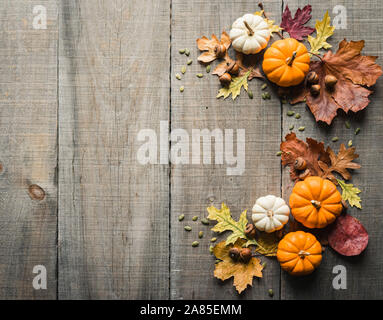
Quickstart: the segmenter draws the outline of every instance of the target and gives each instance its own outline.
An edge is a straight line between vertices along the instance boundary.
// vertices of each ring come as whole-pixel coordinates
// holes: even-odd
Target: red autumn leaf
[[[293,19],[287,4],[282,16],[282,21],[280,27],[289,33],[290,37],[294,38],[301,41],[305,37],[313,33],[315,29],[310,27],[304,26],[311,18],[311,13],[312,9],[311,5],[307,5],[302,9],[298,8]]]
[[[336,251],[341,254],[345,256],[355,256],[360,254],[367,246],[369,237],[367,231],[359,221],[353,217],[347,214],[343,214],[337,218],[328,235],[329,245]]]
[[[323,163],[330,164],[330,159],[328,153],[325,151],[323,142],[317,142],[315,139],[307,138],[305,142],[297,138],[294,132],[293,132],[285,136],[285,141],[281,142],[280,149],[282,151],[281,160],[283,166],[290,165],[290,175],[291,179],[295,181],[300,179],[299,176],[302,172],[294,168],[294,164],[297,158],[299,157],[305,160],[307,168],[312,176],[322,176],[323,173],[319,164],[319,160]]]
[[[223,56],[227,51],[231,44],[231,41],[229,36],[224,30],[221,35],[221,41],[213,34],[212,39],[208,39],[208,38],[204,36],[196,40],[199,50],[204,51],[198,58],[197,60],[203,63],[209,63],[213,61],[217,58]]]
[[[365,87],[374,85],[383,72],[381,67],[374,62],[378,57],[370,56],[362,56],[361,51],[364,46],[364,41],[349,41],[344,40],[339,44],[339,48],[335,55],[332,51],[328,51],[323,57],[321,61],[315,61],[310,63],[310,71],[316,72],[319,78],[320,92],[318,95],[311,95],[309,87],[306,82],[299,86],[290,90],[289,94],[291,103],[297,103],[305,100],[311,111],[315,117],[316,121],[323,121],[330,125],[339,108],[346,112],[351,111],[356,112],[363,109],[368,105],[370,101],[368,97],[373,92]],[[333,89],[327,89],[325,83],[325,78],[328,74],[337,78],[337,83]]]

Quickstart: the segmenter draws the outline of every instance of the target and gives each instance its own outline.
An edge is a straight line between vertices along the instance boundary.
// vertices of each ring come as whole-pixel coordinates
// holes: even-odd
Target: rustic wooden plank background
[[[383,291],[383,252],[378,248],[383,239],[380,212],[382,205],[383,117],[380,109],[383,103],[382,80],[378,80],[370,107],[356,115],[339,114],[331,126],[316,124],[305,104],[295,106],[281,105],[274,93],[271,100],[262,100],[259,79],[248,83],[255,96],[251,101],[244,92],[235,102],[215,98],[220,85],[215,77],[206,73],[196,60],[199,53],[194,42],[198,37],[230,29],[231,23],[240,15],[258,10],[255,1],[153,0],[149,1],[99,0],[0,0],[0,169],[0,298],[7,299],[168,299],[270,299],[266,292],[271,287],[275,293],[274,299],[332,299],[381,298]],[[257,197],[270,193],[280,194],[287,200],[292,186],[275,153],[291,124],[307,127],[298,137],[312,137],[337,147],[351,139],[359,152],[362,168],[352,180],[362,190],[363,210],[349,209],[350,213],[360,219],[370,232],[369,248],[359,257],[346,260],[327,248],[321,267],[311,276],[299,279],[289,277],[281,271],[276,260],[261,258],[268,263],[263,279],[255,280],[253,288],[238,297],[229,280],[224,283],[212,277],[214,258],[207,252],[212,234],[199,220],[206,215],[206,206],[227,203],[236,218],[244,208],[250,210]],[[246,129],[245,173],[239,176],[229,176],[226,172],[227,165],[188,164],[170,165],[166,159],[165,164],[140,165],[135,156],[143,142],[137,140],[138,131],[151,128],[159,135],[161,122],[167,131],[183,129],[191,136],[191,129]],[[335,48],[340,39],[366,40],[365,54],[380,56],[378,63],[383,64],[382,25],[383,6],[379,0],[369,0],[364,2],[327,0],[313,3],[313,25],[328,9],[332,17],[335,5],[344,5],[347,10],[347,29],[336,31],[330,42]],[[283,8],[288,4],[292,12],[308,3],[301,0],[264,0],[267,13],[279,24]],[[334,290],[332,268],[337,264],[345,265],[348,272],[348,290]],[[40,264],[47,268],[48,290],[33,290],[33,267]],[[36,4],[47,7],[47,30],[35,30],[32,25]],[[41,200],[29,192],[29,186],[36,184],[44,190],[46,196]],[[180,80],[174,78],[189,58],[194,60]],[[197,249],[190,246],[201,229],[206,233]],[[292,109],[303,115],[300,121],[285,115]],[[179,48],[190,48],[190,58],[178,53]],[[194,228],[187,234],[183,228],[187,223]],[[353,133],[357,126],[363,129],[357,137]],[[181,224],[176,217],[185,213],[185,219]],[[168,143],[172,147],[178,140],[174,136]],[[345,120],[351,121],[352,129],[346,129]],[[331,143],[332,136],[339,136],[339,142]],[[200,71],[205,75],[201,80],[195,76]],[[193,216],[199,216],[197,223],[190,220]]]

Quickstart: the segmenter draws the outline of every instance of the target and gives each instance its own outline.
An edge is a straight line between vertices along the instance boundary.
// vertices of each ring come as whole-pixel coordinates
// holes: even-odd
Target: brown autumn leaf
[[[329,165],[319,160],[319,165],[323,171],[323,178],[327,178],[337,184],[337,180],[333,174],[333,172],[337,172],[346,180],[351,179],[351,173],[346,169],[358,169],[362,166],[360,164],[352,162],[355,159],[359,157],[359,155],[355,153],[355,146],[347,149],[344,144],[340,144],[340,149],[337,155],[334,152],[329,146],[326,151],[330,158],[331,164]]]
[[[204,36],[196,40],[199,50],[204,51],[198,58],[197,60],[203,63],[209,63],[213,61],[220,56],[221,52],[222,52],[221,45],[224,46],[226,53],[231,44],[231,41],[229,36],[224,30],[221,35],[221,41],[213,34],[211,40]]]
[[[285,167],[287,164],[290,168],[290,176],[293,181],[300,180],[299,176],[301,172],[295,169],[294,166],[295,161],[299,156],[306,161],[307,168],[312,176],[322,176],[322,172],[321,168],[319,164],[319,160],[325,164],[330,164],[330,160],[329,156],[325,150],[323,142],[318,142],[311,138],[307,138],[305,142],[297,138],[295,133],[293,132],[286,135],[285,140],[281,143],[280,148],[282,152],[281,159],[282,163]]]
[[[243,53],[237,52],[236,53],[236,62],[239,66],[240,67],[240,71],[239,76],[243,76],[245,74],[249,71],[251,71],[248,77],[249,82],[251,79],[256,78],[264,79],[264,77],[261,72],[260,67],[260,65],[262,61],[262,55],[257,54],[255,55],[244,55]]]
[[[233,284],[238,292],[239,293],[243,292],[247,287],[248,285],[252,286],[253,277],[262,277],[262,271],[263,267],[261,264],[259,259],[253,257],[247,264],[239,261],[237,262],[233,261],[229,256],[229,251],[232,247],[236,247],[240,250],[246,241],[247,240],[238,239],[234,245],[228,245],[227,247],[225,241],[220,242],[214,247],[213,252],[217,259],[223,260],[215,265],[214,276],[219,279],[223,281],[228,279],[234,276],[234,280]]]
[[[347,112],[349,111],[356,112],[365,108],[370,103],[369,95],[373,92],[367,88],[375,84],[377,80],[383,73],[381,67],[374,62],[378,57],[361,55],[361,51],[364,46],[364,41],[350,41],[344,40],[340,42],[338,50],[335,54],[330,50],[326,53],[320,61],[312,61],[310,64],[310,71],[316,72],[319,78],[319,83],[321,87],[319,95],[315,96],[311,95],[309,86],[304,81],[300,86],[291,89],[289,93],[290,99],[290,103],[294,104],[305,100],[311,111],[315,117],[316,121],[323,121],[330,125],[339,108]],[[326,75],[330,75],[335,76],[338,80],[333,90],[329,90],[325,88],[325,79]]]
[[[223,75],[224,73],[228,72],[229,68],[237,62],[231,58],[230,57],[226,51],[226,54],[223,62],[219,63],[212,73],[213,75],[217,75],[219,77]]]

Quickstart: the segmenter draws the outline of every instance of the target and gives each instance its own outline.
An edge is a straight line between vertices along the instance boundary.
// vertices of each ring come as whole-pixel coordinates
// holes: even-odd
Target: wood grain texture
[[[168,250],[169,173],[167,165],[140,165],[135,157],[141,143],[136,140],[139,130],[147,128],[159,132],[160,120],[169,121],[169,51],[170,31],[169,16],[170,5],[168,1],[96,1],[92,0],[74,1],[61,1],[60,30],[60,117],[59,140],[60,144],[59,163],[59,299],[109,299],[168,298]]]
[[[26,1],[28,0],[0,1],[0,148],[1,152],[0,195],[0,299],[52,299],[56,297],[56,242],[57,196],[56,166],[57,150],[57,75],[57,9],[55,1]],[[45,265],[47,272],[47,290],[35,290],[32,285],[34,265]],[[46,6],[48,23],[46,30],[34,30],[32,24],[34,16],[33,9],[37,4]],[[34,200],[29,196],[28,187],[33,184],[38,184],[45,192],[44,200]]]
[[[245,170],[242,175],[230,176],[226,173],[227,164],[217,165],[214,161],[214,153],[212,153],[212,163],[203,165],[176,165],[171,168],[171,299],[268,299],[267,289],[273,288],[278,299],[280,270],[275,260],[262,258],[267,264],[263,279],[254,279],[252,287],[239,296],[232,285],[232,279],[223,282],[213,277],[214,263],[215,258],[209,254],[210,238],[214,236],[209,227],[201,225],[200,219],[207,216],[206,208],[212,204],[219,208],[222,201],[228,205],[235,220],[243,210],[248,209],[250,218],[251,208],[258,197],[268,194],[280,194],[280,159],[274,155],[279,148],[281,133],[280,103],[278,99],[261,100],[261,82],[255,78],[248,84],[255,96],[252,101],[243,89],[241,95],[236,101],[216,99],[220,85],[216,76],[206,73],[205,68],[196,61],[200,53],[196,46],[196,39],[204,35],[210,38],[212,33],[219,35],[223,29],[228,32],[234,20],[245,13],[254,12],[259,9],[255,3],[250,1],[182,1],[174,0],[172,4],[172,56],[171,129],[184,128],[191,135],[192,129],[221,129],[246,130],[246,155],[239,155],[245,158]],[[179,82],[175,77],[189,57],[179,54],[178,49],[190,48],[193,63]],[[271,18],[278,20],[281,15],[281,1],[268,1],[265,7]],[[199,240],[200,246],[194,249],[191,244],[197,237],[199,230],[206,232],[204,238]],[[185,232],[183,228],[187,223],[193,227],[192,232]],[[176,219],[180,213],[185,214],[185,220],[181,223]],[[202,79],[196,78],[196,72],[205,74]],[[196,222],[190,221],[194,215],[201,218]],[[181,94],[179,88],[182,84],[186,90]],[[217,62],[212,63],[213,71]]]
[[[379,79],[374,89],[375,93],[371,97],[372,102],[365,110],[355,114],[348,115],[340,111],[330,127],[322,123],[316,124],[314,118],[307,107],[303,104],[293,107],[284,104],[283,117],[283,131],[284,135],[288,133],[290,124],[294,124],[296,129],[300,126],[306,126],[306,131],[297,133],[299,138],[304,139],[310,137],[324,142],[335,150],[339,150],[340,143],[346,143],[352,139],[360,157],[358,161],[363,167],[353,174],[352,183],[362,190],[361,194],[363,210],[352,208],[348,209],[349,214],[359,219],[367,229],[370,237],[369,244],[365,252],[358,257],[350,258],[342,257],[327,246],[320,268],[313,274],[305,278],[295,279],[283,273],[282,277],[281,294],[281,299],[376,299],[381,298],[383,287],[382,265],[383,255],[381,250],[383,221],[381,217],[381,209],[383,202],[381,194],[383,175],[381,164],[383,160],[381,151],[383,147],[383,118],[382,114],[383,94],[383,81]],[[381,66],[383,61],[382,34],[382,23],[383,7],[381,1],[377,0],[362,1],[332,1],[312,2],[313,12],[313,19],[309,24],[315,26],[315,19],[321,19],[327,9],[331,17],[336,16],[332,11],[336,5],[344,5],[347,11],[347,28],[335,30],[334,36],[329,39],[329,43],[333,45],[333,51],[337,50],[339,42],[345,38],[349,40],[366,40],[366,45],[362,53],[380,57],[377,61]],[[347,290],[333,290],[332,281],[335,276],[332,272],[335,265],[344,265],[347,270]],[[286,167],[283,177],[283,190],[285,195],[289,195],[292,187]],[[284,1],[294,13],[297,8],[306,5],[306,1],[289,1]],[[298,120],[286,116],[287,110],[294,110],[301,114],[302,118]],[[355,137],[354,130],[358,127],[362,128],[360,134]],[[351,121],[351,130],[345,127],[345,120]],[[335,143],[331,142],[333,136],[339,137],[339,141]]]

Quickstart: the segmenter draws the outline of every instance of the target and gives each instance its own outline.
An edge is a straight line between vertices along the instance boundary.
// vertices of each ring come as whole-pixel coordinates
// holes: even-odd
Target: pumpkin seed
[[[199,246],[199,242],[197,241],[195,241],[192,243],[192,247],[198,247]]]
[[[333,142],[336,142],[340,139],[338,137],[334,137],[330,140]]]
[[[282,99],[281,102],[282,104],[286,104],[289,102],[285,99]]]
[[[267,84],[265,82],[261,87],[262,91],[263,90],[267,88]]]
[[[182,54],[184,54],[186,50],[187,49],[179,49],[179,53]]]
[[[181,91],[179,92],[184,92],[184,86],[181,86],[179,90]]]
[[[294,125],[290,125],[289,130],[293,130],[294,129]]]
[[[190,51],[187,47],[185,50],[185,55],[188,56],[190,55]]]
[[[250,99],[253,99],[253,95],[252,91],[248,90],[248,95]]]
[[[214,247],[212,246],[209,247],[209,252],[212,253],[213,253],[213,251]]]
[[[291,111],[287,111],[287,116],[292,116],[296,113],[295,112],[290,110]]]
[[[304,128],[306,127],[302,126],[298,128],[299,131],[303,131],[306,129]]]
[[[345,123],[345,127],[348,129],[350,129],[351,125],[349,121],[346,121]]]
[[[198,216],[193,216],[192,219],[192,221],[197,221],[198,220]]]
[[[191,60],[193,59],[189,59],[187,62],[187,65],[191,65],[193,61]]]
[[[358,135],[361,130],[362,129],[358,128],[355,130],[355,135]]]
[[[264,268],[262,269],[265,269],[267,265],[267,262],[264,262],[260,265]]]
[[[203,231],[200,231],[198,235],[199,238],[202,238],[204,234]]]
[[[202,78],[203,76],[203,74],[201,73],[197,73],[196,75],[198,78]]]
[[[347,147],[352,147],[353,143],[353,141],[351,140],[349,140],[347,145],[349,146]]]
[[[271,99],[271,96],[269,92],[266,92],[265,95],[266,99]]]
[[[178,220],[180,221],[184,220],[185,216],[186,215],[182,214],[178,216]]]
[[[178,72],[176,75],[176,79],[181,80],[181,76]]]
[[[274,295],[274,293],[272,289],[269,289],[268,291],[268,295],[271,297],[275,296]]]
[[[201,221],[201,223],[205,225],[209,225],[209,221],[205,218],[204,217]]]
[[[296,115],[295,113],[295,118],[298,119],[302,118],[301,117],[301,116],[298,112]]]
[[[282,155],[282,151],[278,151],[276,154],[276,156],[281,156]]]
[[[184,227],[185,231],[190,231],[193,229],[189,226],[186,226]]]
[[[210,73],[211,69],[211,65],[207,65],[206,68],[206,72],[209,73]]]
[[[266,97],[264,92],[261,96],[263,100],[266,100]]]
[[[186,70],[186,66],[182,66],[181,69],[181,73],[184,74],[185,74]]]
[[[212,237],[210,241],[212,242],[216,242],[217,240],[216,236],[215,238],[214,236],[213,239]]]

